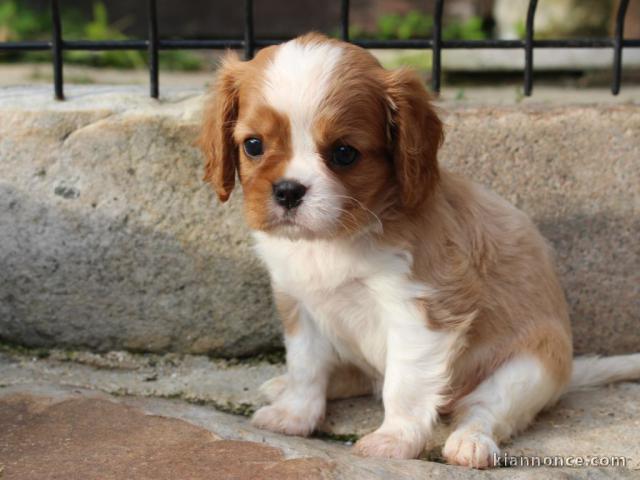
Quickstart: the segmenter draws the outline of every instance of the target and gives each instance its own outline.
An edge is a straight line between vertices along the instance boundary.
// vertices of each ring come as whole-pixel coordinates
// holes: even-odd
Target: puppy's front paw
[[[397,459],[408,459],[417,458],[420,454],[424,447],[422,442],[415,440],[409,440],[398,432],[386,431],[378,430],[363,437],[357,441],[354,447],[355,453],[362,456],[379,457]]]
[[[259,391],[262,396],[270,403],[274,403],[279,396],[285,391],[287,384],[287,376],[288,375],[285,374],[272,378],[266,381],[259,387]]]
[[[464,466],[481,469],[488,468],[494,465],[494,459],[501,453],[494,440],[489,436],[481,432],[466,430],[454,431],[448,438],[443,449],[443,455],[449,464]]]
[[[295,412],[281,405],[276,404],[263,407],[256,411],[251,420],[252,424],[259,428],[289,435],[307,436],[312,433],[321,416],[306,411]]]

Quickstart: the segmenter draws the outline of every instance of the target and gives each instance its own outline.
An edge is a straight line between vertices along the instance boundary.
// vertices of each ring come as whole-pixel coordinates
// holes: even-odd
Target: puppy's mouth
[[[283,211],[276,214],[271,218],[265,232],[273,235],[290,239],[313,239],[321,236],[313,229],[305,224],[298,214],[296,209]]]
[[[279,217],[278,221],[281,223],[286,224],[296,224],[297,222],[296,217],[297,219],[297,214],[298,208],[296,208],[292,210],[287,210],[282,213]]]
[[[274,216],[269,223],[268,230],[275,230],[297,228],[306,228],[300,221],[295,211],[287,211],[280,214]]]
[[[283,226],[302,226],[299,220],[299,216],[297,214],[297,208],[290,210],[283,210],[274,212],[271,216],[269,223],[269,228],[275,228]]]

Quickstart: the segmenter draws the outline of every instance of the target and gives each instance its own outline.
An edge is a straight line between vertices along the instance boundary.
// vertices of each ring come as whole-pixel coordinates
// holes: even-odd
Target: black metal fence
[[[525,57],[524,76],[524,95],[531,96],[533,81],[534,49],[539,48],[611,48],[613,53],[611,90],[614,95],[619,94],[622,74],[622,54],[625,47],[640,47],[640,39],[624,39],[623,30],[629,0],[620,0],[616,16],[614,37],[553,40],[534,40],[534,21],[538,0],[529,0],[526,21],[525,40],[442,40],[443,11],[445,0],[436,0],[432,38],[397,40],[352,40],[354,44],[367,48],[388,49],[432,49],[432,90],[439,93],[441,81],[441,53],[443,49],[523,49]],[[148,50],[151,97],[158,98],[159,88],[158,52],[162,50],[223,49],[243,49],[246,58],[251,58],[256,49],[281,42],[285,39],[259,39],[254,36],[253,0],[245,0],[244,39],[205,39],[199,40],[177,39],[161,39],[158,30],[156,0],[148,0],[148,40],[112,40],[108,41],[64,40],[58,0],[51,0],[52,36],[51,41],[0,42],[0,51],[52,51],[53,74],[55,97],[60,100],[64,99],[63,86],[63,51],[68,50],[97,51],[120,50]],[[340,30],[342,39],[349,42],[349,0],[341,0],[341,17]]]

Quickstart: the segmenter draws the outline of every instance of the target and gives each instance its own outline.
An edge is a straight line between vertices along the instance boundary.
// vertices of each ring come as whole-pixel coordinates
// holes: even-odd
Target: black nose
[[[308,188],[296,181],[283,179],[285,180],[280,180],[273,185],[273,196],[277,203],[287,209],[291,209],[297,207],[302,201],[307,189]]]

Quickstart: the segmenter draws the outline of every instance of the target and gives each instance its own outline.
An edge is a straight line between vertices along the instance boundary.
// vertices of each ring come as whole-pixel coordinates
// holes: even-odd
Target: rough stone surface
[[[258,442],[224,440],[207,430],[177,419],[145,414],[142,410],[93,395],[80,395],[77,390],[65,398],[19,393],[5,395],[0,402],[0,457],[4,463],[5,479],[36,480],[51,478],[84,479],[170,479],[181,478],[198,479],[223,478],[262,479],[327,478],[332,469],[331,462],[317,458],[285,459],[281,450]]]
[[[74,345],[99,350],[118,348],[147,351],[173,350],[224,355],[242,355],[274,347],[278,342],[278,330],[271,304],[268,279],[251,252],[248,232],[242,221],[238,196],[224,209],[216,205],[211,191],[202,181],[202,160],[194,143],[200,99],[194,98],[161,104],[147,98],[144,93],[89,95],[58,103],[50,102],[42,89],[42,96],[21,98],[6,91],[0,93],[0,300],[0,337],[29,345]]]
[[[475,471],[424,460],[396,461],[362,458],[350,454],[348,447],[334,442],[283,436],[253,429],[244,419],[182,402],[153,399],[111,397],[87,390],[63,388],[45,384],[0,388],[0,471],[5,479],[104,479],[132,477],[144,479],[186,478],[247,479],[389,479],[441,478],[446,479],[475,478],[491,479],[578,478],[600,479],[615,478],[638,478],[634,467],[586,468],[505,468],[486,471]]]
[[[262,403],[257,389],[262,382],[283,372],[283,365],[259,361],[232,362],[208,359],[201,356],[161,355],[143,355],[120,352],[94,354],[53,351],[45,358],[19,353],[5,349],[0,355],[0,389],[12,392],[28,390],[34,385],[63,385],[67,388],[99,390],[117,395],[121,398],[134,398],[135,405],[147,407],[153,405],[157,414],[178,417],[213,430],[220,437],[233,440],[263,441],[284,451],[287,458],[298,455],[327,457],[318,454],[319,448],[333,459],[358,437],[376,429],[382,422],[383,412],[379,400],[367,397],[330,402],[325,422],[320,427],[316,437],[342,440],[340,442],[320,442],[316,439],[299,439],[253,430],[244,417],[223,415],[221,411],[247,415]],[[553,408],[539,416],[534,425],[503,447],[509,455],[563,457],[624,456],[627,460],[627,469],[621,472],[638,477],[640,469],[640,383],[623,383],[617,385],[568,394]],[[441,450],[450,428],[446,421],[438,426],[422,459],[442,462]],[[571,469],[578,477],[589,474],[597,478],[617,477],[618,469]],[[408,462],[397,471],[408,475],[413,467],[414,462]],[[172,398],[180,403],[162,403],[152,397]],[[436,469],[442,467],[437,463],[418,462]],[[461,469],[446,467],[452,476]],[[184,400],[196,405],[186,406]]]
[[[101,354],[51,351],[46,359],[29,355],[17,354],[5,350],[0,352],[0,384],[10,385],[33,382],[56,383],[100,390],[114,394],[180,398],[192,402],[213,405],[220,409],[243,414],[251,413],[260,402],[258,387],[268,379],[285,372],[283,363],[274,364],[253,359],[241,363],[222,360],[212,360],[204,356],[178,355],[136,355],[123,352],[112,352]]]
[[[209,188],[201,182],[202,159],[192,144],[197,131],[202,97],[192,92],[168,92],[161,103],[147,98],[145,88],[134,89],[93,86],[69,90],[67,102],[50,101],[50,88],[0,88],[0,338],[31,346],[66,346],[101,350],[174,351],[232,356],[260,352],[278,345],[278,328],[270,299],[267,276],[251,252],[249,236],[241,217],[241,194],[234,194],[229,205],[217,205]],[[577,352],[610,353],[640,350],[640,253],[637,240],[640,236],[640,109],[637,104],[559,107],[530,104],[519,107],[480,107],[461,109],[443,105],[447,127],[447,139],[441,157],[444,164],[491,188],[530,214],[556,249],[560,274],[571,306]]]

